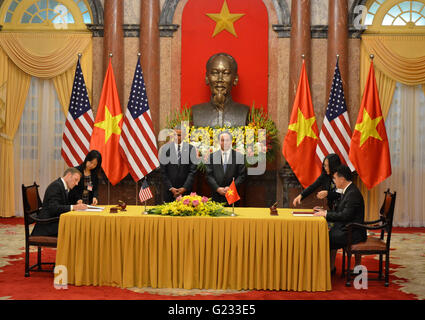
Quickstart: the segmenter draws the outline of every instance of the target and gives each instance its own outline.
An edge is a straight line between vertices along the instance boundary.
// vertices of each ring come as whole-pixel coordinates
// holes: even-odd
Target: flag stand
[[[138,204],[138,183],[136,180],[135,184],[136,198],[135,196],[136,207]]]
[[[109,206],[110,204],[110,183],[108,178],[108,201],[107,202]]]
[[[144,201],[144,211],[145,212],[141,213],[147,215],[148,214],[147,209],[147,204],[146,206],[147,201]]]
[[[234,212],[234,202],[232,205],[232,212],[231,216],[236,216]]]

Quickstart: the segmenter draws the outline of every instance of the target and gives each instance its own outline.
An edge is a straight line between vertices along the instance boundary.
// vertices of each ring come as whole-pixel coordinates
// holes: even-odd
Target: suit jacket
[[[47,188],[44,197],[42,207],[38,216],[40,218],[47,219],[45,218],[59,217],[63,213],[67,212],[71,210],[71,204],[66,193],[64,185],[60,177],[58,179],[52,182]],[[40,236],[57,235],[58,231],[58,222],[54,222],[47,224],[40,224],[36,223],[31,235]]]
[[[82,165],[80,165],[76,167],[82,174],[78,185],[73,188],[69,193],[69,199],[71,204],[76,204],[78,200],[81,200],[84,189],[84,171],[82,167]],[[94,197],[98,199],[98,178],[97,173],[92,170],[90,176],[91,176],[92,186],[92,191],[89,191],[89,204],[91,204],[93,200]]]
[[[176,146],[174,142],[170,142],[161,147],[160,152],[160,168],[163,184],[164,201],[170,202],[175,200],[173,194],[169,189],[173,187],[178,188],[184,187],[186,190],[185,195],[191,192],[195,175],[198,166],[190,160],[196,156],[196,151],[194,147],[187,143],[182,143],[181,160],[179,163],[176,150]]]
[[[247,173],[246,172],[244,157],[242,154],[232,149],[231,154],[231,163],[227,164],[226,172],[224,172],[224,168],[222,162],[222,150],[217,151],[210,155],[209,163],[210,164],[206,165],[207,181],[212,191],[212,200],[214,201],[227,203],[226,197],[221,195],[216,192],[217,188],[229,186],[232,182],[234,177],[235,181],[235,184],[237,188],[245,181]]]
[[[334,234],[338,234],[341,239],[337,239],[339,243],[345,243],[347,235],[346,225],[350,223],[364,223],[364,200],[362,194],[354,183],[352,183],[347,188],[345,192],[341,197],[341,199],[337,205],[335,211],[328,211],[326,218],[328,222],[334,222],[334,225],[331,230],[335,228]],[[366,230],[362,229],[354,228],[352,235],[352,242],[356,243],[364,241],[367,239]]]

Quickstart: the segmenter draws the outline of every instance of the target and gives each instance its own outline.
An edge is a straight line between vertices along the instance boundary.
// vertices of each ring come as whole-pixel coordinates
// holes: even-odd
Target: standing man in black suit
[[[180,126],[174,129],[174,136],[170,142],[161,147],[160,152],[160,170],[163,182],[163,193],[165,202],[173,202],[178,196],[188,194],[191,192],[195,174],[198,166],[193,161],[196,157],[196,149],[191,145],[182,141],[182,131]]]
[[[38,216],[39,218],[44,219],[58,217],[63,213],[74,210],[82,210],[87,209],[87,205],[82,203],[82,200],[78,200],[76,204],[71,204],[68,195],[70,190],[78,184],[82,175],[78,169],[74,168],[67,168],[62,177],[52,182],[47,188],[44,197],[42,207]],[[58,222],[54,222],[47,224],[40,224],[36,223],[31,235],[36,236],[57,236],[58,232]]]
[[[207,181],[211,188],[212,192],[212,200],[214,201],[227,203],[225,196],[234,178],[237,189],[245,180],[247,175],[244,157],[242,154],[232,149],[232,136],[228,131],[223,131],[219,136],[220,146],[220,150],[217,151],[210,155],[209,163],[206,167],[207,177]]]
[[[335,274],[335,258],[338,249],[347,246],[347,232],[346,225],[350,223],[364,223],[364,200],[362,195],[357,186],[352,183],[352,174],[350,169],[345,165],[340,165],[337,169],[333,176],[334,181],[337,189],[343,189],[341,198],[334,211],[329,211],[321,209],[316,209],[314,215],[325,217],[328,222],[334,222],[334,223],[329,232],[331,264],[331,272]],[[366,241],[367,235],[365,229],[354,228],[352,234],[352,242],[355,243]],[[356,265],[360,264],[361,255],[357,255],[356,258]]]

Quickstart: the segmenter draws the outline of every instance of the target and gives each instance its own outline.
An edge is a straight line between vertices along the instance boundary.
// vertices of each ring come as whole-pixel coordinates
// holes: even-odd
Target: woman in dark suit
[[[336,192],[336,188],[333,179],[333,175],[341,164],[340,157],[336,154],[333,153],[326,156],[323,161],[322,167],[322,171],[321,175],[317,178],[315,182],[301,192],[301,194],[296,197],[293,202],[294,207],[301,203],[301,201],[312,193],[318,188],[321,187],[322,191],[317,193],[317,198],[322,199],[327,198],[328,205],[329,209],[333,209],[335,205],[337,200],[340,198],[340,194]]]
[[[72,189],[69,194],[69,199],[72,204],[76,203],[82,200],[82,203],[87,204],[98,205],[98,171],[101,167],[102,158],[100,153],[96,150],[91,150],[87,155],[83,163],[76,167],[82,174],[79,184]]]

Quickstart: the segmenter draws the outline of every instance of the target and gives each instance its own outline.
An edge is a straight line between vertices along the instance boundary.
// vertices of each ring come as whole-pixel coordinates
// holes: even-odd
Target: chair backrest
[[[386,229],[387,233],[387,246],[389,246],[390,242],[393,222],[394,210],[395,208],[396,192],[391,193],[389,188],[383,193],[385,194],[383,203],[381,207],[380,212],[381,217],[383,220],[387,225],[385,229]],[[381,234],[381,239],[383,239],[383,230]]]
[[[29,186],[24,186],[22,183],[22,190],[23,206],[25,222],[26,224],[30,224],[34,222],[31,218],[30,215],[36,213],[38,213],[42,205],[42,202],[40,198],[38,190],[39,186],[34,181],[34,184]]]

